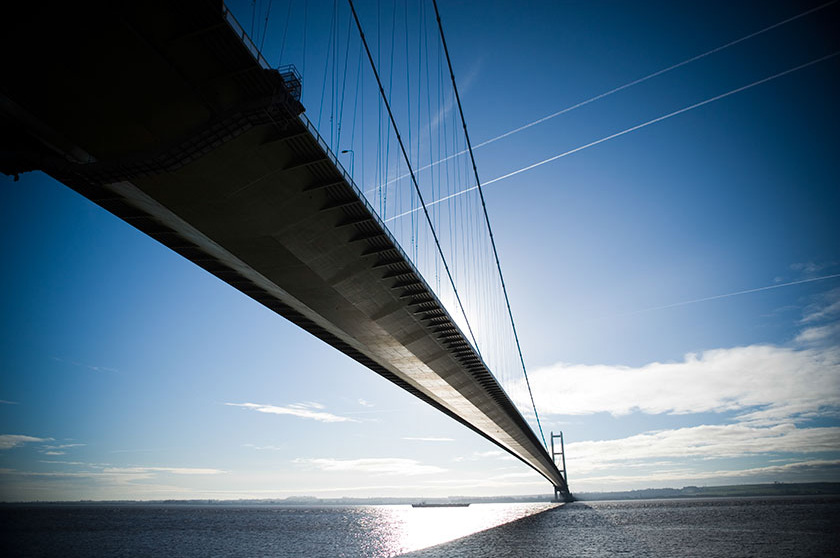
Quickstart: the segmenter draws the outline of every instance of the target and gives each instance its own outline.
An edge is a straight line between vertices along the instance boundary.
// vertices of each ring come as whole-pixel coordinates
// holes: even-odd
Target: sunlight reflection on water
[[[418,508],[402,505],[370,507],[365,510],[376,524],[368,533],[379,537],[380,551],[387,557],[430,547],[551,509],[557,505],[549,503],[529,503],[527,504],[473,504],[466,508]]]

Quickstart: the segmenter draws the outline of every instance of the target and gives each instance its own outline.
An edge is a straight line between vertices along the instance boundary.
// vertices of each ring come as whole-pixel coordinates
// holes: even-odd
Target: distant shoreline
[[[732,485],[703,487],[691,486],[680,488],[652,488],[626,491],[573,493],[576,499],[581,502],[619,500],[676,499],[754,497],[804,496],[821,496],[840,495],[840,483],[821,482],[817,483],[783,483]],[[371,498],[346,497],[342,498],[321,498],[305,496],[274,499],[235,499],[231,500],[211,499],[167,500],[96,500],[52,501],[22,501],[0,502],[0,506],[39,505],[201,505],[234,506],[238,505],[259,506],[377,505],[407,505],[415,503],[419,500],[411,497]],[[476,497],[456,496],[445,498],[424,498],[428,503],[522,503],[549,502],[552,497],[551,493],[520,496]]]
[[[689,486],[678,489],[671,488],[634,490],[628,491],[581,493],[574,495],[579,501],[628,500],[646,499],[701,498],[752,497],[798,496],[840,495],[840,483],[820,482],[822,483],[775,483],[714,486],[705,487]]]

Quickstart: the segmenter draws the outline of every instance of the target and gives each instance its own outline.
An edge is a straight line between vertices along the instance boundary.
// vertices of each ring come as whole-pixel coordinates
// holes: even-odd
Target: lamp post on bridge
[[[342,154],[347,154],[348,152],[351,156],[351,167],[350,171],[351,177],[354,177],[354,159],[355,155],[353,150],[351,149],[346,149],[341,151]]]

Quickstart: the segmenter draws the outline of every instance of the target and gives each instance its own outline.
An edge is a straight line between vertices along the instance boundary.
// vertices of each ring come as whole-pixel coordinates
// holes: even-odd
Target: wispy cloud
[[[13,405],[18,405],[19,403],[19,402],[4,400],[0,400],[0,404]]]
[[[158,473],[165,473],[179,475],[213,475],[222,474],[227,472],[222,470],[210,468],[195,468],[173,467],[108,467],[103,469],[102,473],[119,474],[135,474]]]
[[[540,474],[533,470],[526,470],[528,471],[507,473],[496,475],[489,477],[489,480],[494,481],[499,481],[513,479],[528,479],[540,481],[544,481]]]
[[[87,444],[79,443],[68,443],[70,444],[48,445],[44,445],[42,449],[51,450],[60,450],[78,447],[83,447]]]
[[[64,455],[67,453],[65,450],[78,447],[83,447],[87,444],[77,443],[68,443],[70,444],[48,445],[43,445],[38,451],[46,455],[53,456],[57,456]]]
[[[145,480],[153,477],[152,472],[137,472],[133,473],[116,471],[112,472],[96,471],[23,471],[11,469],[3,469],[2,474],[21,477],[53,478],[60,479],[94,479],[107,484],[123,484],[138,480]]]
[[[120,371],[114,368],[102,366],[92,365],[84,363],[66,359],[58,357],[52,357],[53,360],[60,362],[66,363],[77,367],[84,368],[91,371],[98,372],[119,373]]]
[[[323,404],[311,403],[301,403],[284,406],[250,403],[225,403],[225,405],[250,409],[262,413],[282,415],[288,415],[315,420],[321,422],[331,423],[344,422],[360,422],[356,419],[337,415],[321,410],[324,409]]]
[[[817,343],[823,343],[833,337],[840,335],[840,324],[831,324],[829,325],[807,328],[800,332],[795,339],[795,342],[802,345],[809,345]]]
[[[286,449],[284,446],[267,445],[261,446],[253,444],[247,443],[242,446],[247,447],[252,449],[261,451],[265,450],[276,451]]]
[[[5,450],[14,448],[27,443],[47,442],[53,440],[50,438],[41,438],[24,435],[3,434],[5,435],[0,435],[0,450]]]
[[[133,448],[131,449],[123,449],[109,450],[108,454],[109,453],[113,454],[136,453],[154,453],[164,451],[158,448]]]
[[[219,482],[213,477],[228,473],[222,469],[200,467],[136,466],[119,466],[110,464],[70,461],[44,460],[37,470],[15,469],[10,468],[0,469],[0,500],[8,501],[55,500],[78,500],[80,493],[91,499],[154,499],[202,497],[203,487],[212,486]]]
[[[445,437],[402,437],[403,440],[415,441],[432,442],[454,442],[456,439]]]
[[[790,265],[790,269],[801,273],[805,275],[814,275],[823,272],[828,269],[836,267],[837,263],[835,262],[818,262],[809,261],[807,262],[798,262]]]
[[[508,453],[502,450],[488,450],[486,451],[474,452],[468,456],[460,456],[453,459],[457,462],[472,461],[482,461],[490,459],[501,460],[514,460],[515,458]]]
[[[323,471],[336,472],[351,472],[384,475],[395,475],[412,476],[433,474],[445,472],[446,469],[436,466],[422,464],[414,459],[396,458],[382,458],[344,459],[319,458],[317,459],[295,459],[295,463],[314,467]]]
[[[370,407],[374,407],[374,404],[371,403],[365,400],[360,398],[358,401],[359,405],[370,408]]]
[[[835,288],[821,295],[817,301],[807,307],[804,313],[801,323],[810,325],[812,324],[823,323],[836,320],[840,317],[840,288]]]
[[[480,452],[476,452],[472,455],[479,458],[498,457],[508,456],[508,454],[501,450],[489,450],[487,451]]]
[[[95,487],[122,487],[131,486],[133,490],[152,488],[144,483],[135,485],[136,481],[146,481],[159,478],[161,474],[192,476],[201,476],[223,474],[224,470],[205,468],[162,467],[116,467],[70,462],[52,462],[52,463],[86,467],[82,470],[68,471],[27,471],[11,469],[3,469],[0,473],[10,477],[46,479],[56,479],[63,482],[74,479],[86,479],[93,482]],[[85,488],[90,490],[90,484]]]

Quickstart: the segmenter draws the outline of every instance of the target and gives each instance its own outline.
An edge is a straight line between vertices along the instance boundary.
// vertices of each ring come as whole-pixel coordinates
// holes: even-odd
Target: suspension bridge
[[[74,5],[59,6],[46,20],[27,6],[3,39],[27,55],[6,58],[0,112],[3,123],[0,169],[9,176],[40,169],[212,274],[504,449],[550,481],[557,497],[570,498],[561,452],[547,446],[530,389],[474,159],[451,155],[471,151],[439,14],[421,4],[416,15],[424,24],[410,31],[405,7],[405,105],[396,102],[393,82],[397,7],[392,7],[390,31],[390,61],[382,52],[383,39],[369,44],[352,2],[342,19],[334,11],[324,80],[317,124],[307,118],[301,99],[302,78],[295,67],[268,63],[256,43],[260,23],[255,17],[249,34],[221,2],[194,0],[182,2],[130,3],[90,14]],[[367,61],[376,84],[365,90],[360,72]],[[451,195],[466,187],[477,188],[473,197]],[[37,21],[40,34],[35,41],[26,22]],[[339,161],[338,155],[350,156],[351,175]],[[364,128],[365,115],[375,114],[375,125]],[[425,203],[451,197],[431,210]]]

